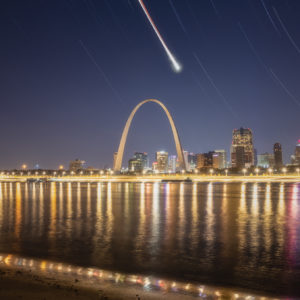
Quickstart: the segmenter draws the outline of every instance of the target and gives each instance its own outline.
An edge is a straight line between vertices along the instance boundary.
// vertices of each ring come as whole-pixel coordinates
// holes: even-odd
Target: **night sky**
[[[143,0],[171,51],[184,68],[179,74],[173,71],[167,56],[137,0],[8,0],[1,1],[0,20],[1,44],[0,48],[1,100],[0,121],[1,131],[0,168],[19,168],[23,162],[32,167],[38,163],[41,168],[57,168],[59,164],[68,165],[69,161],[76,158],[86,160],[88,166],[99,168],[112,166],[113,152],[117,150],[123,127],[133,107],[139,102],[148,98],[155,98],[162,101],[173,115],[184,149],[196,153],[217,149],[225,149],[229,152],[233,128],[244,126],[253,130],[255,147],[259,153],[271,152],[274,142],[282,143],[286,163],[289,159],[300,136],[300,29],[300,0]],[[167,150],[171,155],[176,153],[171,131],[166,117],[160,107],[149,102],[138,111],[128,138],[124,166],[134,151],[148,152],[153,159],[155,150]]]

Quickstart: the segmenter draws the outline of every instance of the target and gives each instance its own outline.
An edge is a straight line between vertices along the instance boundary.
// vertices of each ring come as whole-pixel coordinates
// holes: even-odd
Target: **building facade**
[[[270,153],[265,153],[261,154],[258,154],[258,166],[264,168],[270,168],[274,167],[275,162],[274,159],[274,155]]]
[[[156,171],[158,171],[160,173],[166,173],[168,170],[168,152],[162,151],[158,151],[160,152],[156,152],[156,163],[157,163],[156,167]]]
[[[213,163],[214,159],[213,157],[215,153],[216,152],[211,151],[210,152],[198,154],[196,155],[197,159],[197,169],[208,168],[213,168]]]
[[[139,152],[135,152],[133,158],[128,161],[128,170],[131,172],[141,172],[148,168],[149,163],[148,162],[148,154],[144,152],[143,153]]]
[[[168,171],[172,173],[176,173],[177,165],[177,156],[175,155],[170,155],[168,159]]]
[[[225,150],[216,150],[214,151],[215,153],[218,157],[218,161],[217,168],[220,169],[225,169],[227,166],[227,154]]]
[[[197,165],[197,158],[196,154],[192,153],[189,153],[188,156],[188,163],[189,171],[193,171],[196,167]]]
[[[273,147],[274,159],[274,167],[278,169],[282,168],[283,164],[282,149],[282,147],[280,143],[275,143]]]
[[[79,171],[80,170],[84,169],[84,167],[85,161],[77,159],[74,159],[76,160],[70,162],[69,166],[69,170],[75,172]]]
[[[298,143],[295,148],[294,155],[292,155],[291,159],[291,163],[294,165],[300,166],[300,140],[298,140]]]
[[[231,164],[233,168],[242,168],[246,167],[248,168],[254,165],[254,154],[253,139],[253,135],[251,129],[247,128],[242,128],[238,129],[234,129],[233,132],[232,136],[231,155]]]

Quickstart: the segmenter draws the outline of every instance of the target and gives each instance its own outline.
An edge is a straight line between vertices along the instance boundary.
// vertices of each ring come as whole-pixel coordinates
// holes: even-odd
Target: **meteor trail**
[[[277,18],[279,21],[282,27],[289,39],[292,44],[299,54],[300,54],[300,50],[298,46],[290,34],[288,30],[284,24],[277,11],[273,6],[273,9]]]
[[[143,10],[149,21],[157,36],[165,50],[170,60],[175,71],[176,72],[180,72],[182,69],[182,67],[171,52],[167,46],[160,33],[154,22],[151,17],[146,7],[143,2],[143,0],[138,0]]]

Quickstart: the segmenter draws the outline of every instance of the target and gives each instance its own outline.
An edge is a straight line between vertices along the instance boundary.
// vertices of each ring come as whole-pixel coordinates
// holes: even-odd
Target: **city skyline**
[[[241,168],[245,167],[248,168],[257,166],[260,167],[267,168],[276,166],[279,171],[284,165],[299,165],[299,155],[300,139],[295,145],[294,150],[286,162],[283,159],[282,145],[278,142],[274,143],[272,151],[262,153],[258,151],[253,143],[253,135],[251,129],[240,127],[242,128],[232,130],[232,141],[228,153],[226,149],[211,149],[206,153],[194,151],[188,151],[182,148],[182,151],[186,167],[186,171],[191,171],[195,168],[201,168],[200,166],[196,167],[197,164],[190,170],[190,166],[188,156],[192,155],[195,156],[208,154],[213,156],[213,154],[218,156],[222,153],[222,162],[217,162],[223,167],[216,167],[217,169],[234,168]],[[250,164],[247,160],[240,165],[235,164],[236,157],[232,155],[236,138],[236,133],[242,131],[251,132],[251,143],[253,160]],[[65,166],[72,163],[81,165],[82,167],[76,169],[114,169],[116,157],[118,152],[114,152],[111,164],[108,161],[104,167],[98,167],[90,165],[87,161],[82,161],[77,158],[73,161],[63,162],[65,164],[57,164],[53,169],[65,169]],[[166,152],[169,157],[176,157],[178,165],[179,161],[177,156],[171,153],[170,154],[164,149],[160,149],[151,154],[151,160],[148,156],[148,152],[134,151],[134,155],[128,159],[128,171],[131,171],[129,165],[130,161],[134,161],[137,154],[146,154],[148,163],[152,164],[157,162],[156,156],[158,152]],[[38,164],[29,164],[24,161],[21,165],[14,168],[6,168],[9,169],[24,169],[24,165],[26,169],[50,169],[52,168],[45,167]],[[123,160],[122,166],[122,170],[127,169],[127,161]],[[278,153],[276,153],[276,147],[280,147],[280,155],[278,159]],[[248,155],[242,148],[243,152],[240,156]],[[243,161],[245,158],[239,159]],[[68,169],[72,170],[72,166]],[[215,163],[211,166],[215,165]]]
[[[242,2],[232,1],[227,2],[215,1],[215,8],[209,0],[201,2],[189,0],[158,3],[154,1],[145,1],[146,6],[164,38],[183,67],[181,73],[174,73],[156,37],[139,4],[133,1],[122,1],[118,4],[105,1],[93,4],[82,2],[53,1],[42,4],[35,1],[19,1],[6,3],[1,11],[3,42],[0,58],[4,76],[0,96],[3,104],[0,114],[0,126],[6,129],[2,131],[0,158],[1,169],[16,168],[25,163],[50,168],[54,168],[77,157],[87,160],[88,164],[97,167],[112,166],[112,153],[116,151],[122,128],[131,110],[138,102],[153,96],[165,103],[173,116],[185,150],[202,153],[215,149],[225,149],[229,153],[231,135],[233,128],[248,127],[254,131],[254,144],[259,153],[272,152],[273,143],[278,142],[283,146],[284,162],[288,162],[300,135],[298,123],[300,92],[297,83],[299,76],[299,37],[297,12],[300,8],[300,3],[293,1],[281,3],[274,1],[265,2],[269,16],[261,1]],[[141,110],[134,120],[134,128],[129,135],[128,146],[124,158],[126,162],[135,150],[153,153],[158,149],[164,149],[170,153],[176,153],[166,119],[156,107],[150,106]],[[276,31],[269,17],[276,24]]]

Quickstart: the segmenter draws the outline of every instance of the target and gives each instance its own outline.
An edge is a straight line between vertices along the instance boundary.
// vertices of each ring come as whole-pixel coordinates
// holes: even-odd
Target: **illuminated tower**
[[[157,172],[158,171],[160,173],[166,173],[168,169],[168,152],[162,151],[158,151],[160,152],[156,152]]]
[[[300,166],[300,140],[298,140],[298,144],[296,145],[294,155],[292,155],[292,164],[295,165]]]
[[[274,154],[274,162],[275,168],[279,169],[283,166],[282,151],[282,147],[280,143],[275,143],[273,148]]]
[[[168,167],[170,172],[172,173],[176,173],[176,167],[177,159],[176,155],[173,155],[169,156],[169,163],[168,161],[169,166]]]
[[[232,138],[231,155],[231,159],[232,167],[237,168],[249,167],[254,165],[254,154],[253,139],[253,135],[251,129],[239,128],[241,129],[234,129],[233,132]]]
[[[215,168],[221,169],[225,169],[227,164],[226,162],[227,160],[227,155],[225,150],[215,150],[214,152],[217,154],[218,158],[218,166]]]
[[[133,157],[133,158],[128,161],[128,170],[131,172],[141,172],[148,168],[148,154],[144,152],[143,153],[137,152],[136,151]]]

